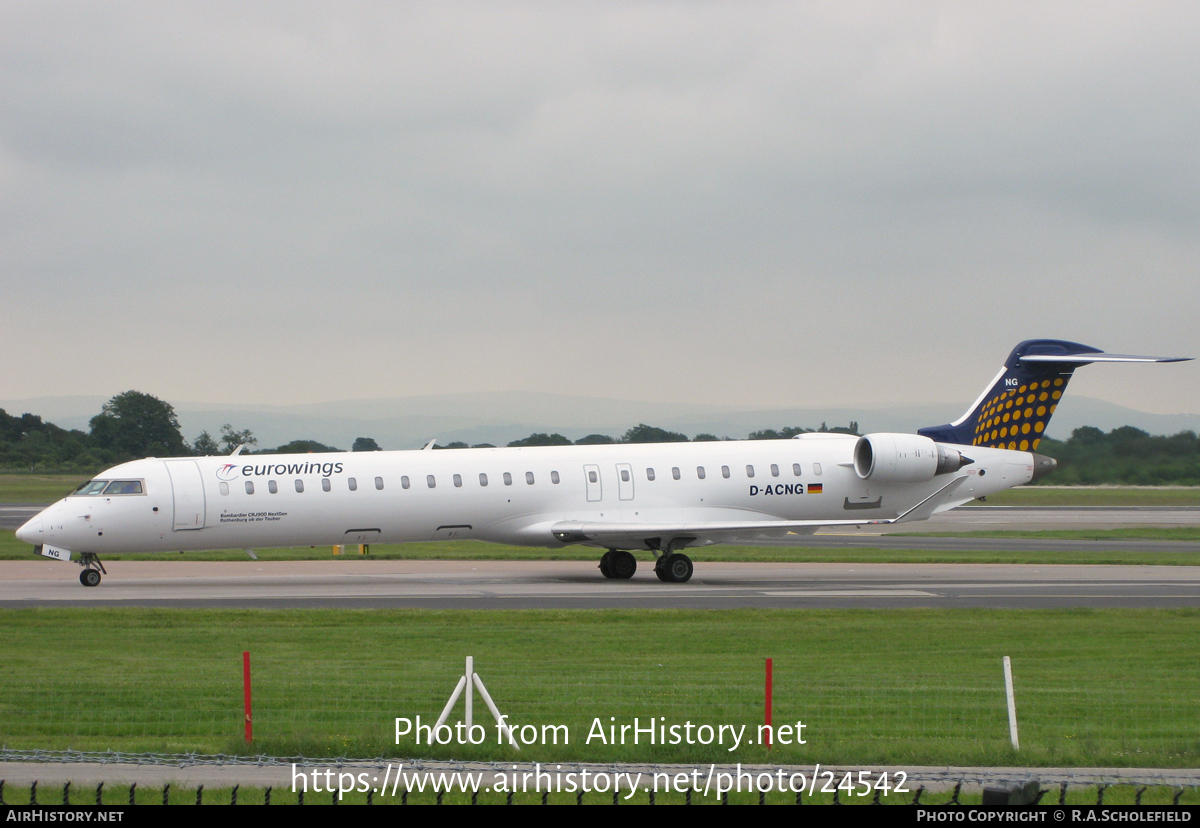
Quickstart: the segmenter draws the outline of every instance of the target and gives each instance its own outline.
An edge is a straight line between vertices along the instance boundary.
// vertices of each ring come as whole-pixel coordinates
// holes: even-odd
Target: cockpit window
[[[143,488],[141,480],[118,480],[110,482],[103,492],[104,495],[120,495],[143,494]]]
[[[83,484],[72,494],[76,496],[93,495],[100,494],[109,482],[104,480],[93,480]]]

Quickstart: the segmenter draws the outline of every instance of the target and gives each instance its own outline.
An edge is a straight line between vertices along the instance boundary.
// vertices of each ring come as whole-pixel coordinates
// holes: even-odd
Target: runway
[[[1200,507],[1194,506],[1004,506],[966,505],[935,515],[928,520],[896,525],[889,530],[898,533],[925,532],[967,532],[984,531],[1097,530],[1150,526],[1166,528],[1200,526]]]
[[[594,563],[571,561],[402,561],[114,562],[101,586],[87,589],[78,583],[76,567],[52,561],[0,561],[0,608],[81,606],[243,608],[323,608],[552,609],[653,608],[708,609],[749,608],[917,608],[1200,607],[1200,566],[1159,566],[950,564],[707,563],[698,554],[695,577],[687,584],[659,583],[645,561],[631,581],[607,581],[600,576]]]
[[[0,503],[0,529],[15,530],[37,514],[49,504],[4,503]]]
[[[90,590],[78,584],[78,567],[47,560],[0,561],[0,607],[69,606],[248,607],[260,608],[317,607],[533,608],[934,607],[959,608],[1010,607],[1200,607],[1200,566],[1106,566],[926,564],[710,563],[701,550],[695,552],[696,574],[688,585],[661,584],[643,559],[636,577],[627,583],[603,580],[592,562],[339,560],[278,562],[112,561],[102,585]],[[780,545],[817,547],[995,551],[1175,552],[1185,556],[1200,553],[1200,542],[1137,540],[1083,540],[970,537],[970,533],[993,530],[1193,526],[1200,525],[1200,507],[1007,507],[967,506],[885,534],[870,525],[779,540]],[[19,525],[42,507],[28,504],[0,504],[0,525]],[[966,537],[913,536],[913,532],[968,532]]]
[[[853,527],[839,527],[836,534],[894,534],[1031,530],[1110,529],[1149,526],[1168,528],[1200,526],[1200,506],[1089,507],[1085,506],[1002,506],[968,505],[936,515],[927,520],[890,526],[885,530],[878,526],[864,525],[860,530]],[[15,530],[50,504],[0,503],[0,528]]]
[[[1200,526],[1200,507],[1008,507],[966,506],[935,516],[927,521],[884,527],[865,524],[861,527],[839,527],[806,536],[797,536],[754,544],[835,548],[921,549],[951,551],[1074,551],[1167,552],[1200,553],[1200,542],[1137,540],[1105,541],[1033,538],[938,537],[935,533],[969,533],[1022,530],[1110,529],[1145,526],[1161,528]],[[0,528],[15,529],[43,508],[38,504],[0,504]]]

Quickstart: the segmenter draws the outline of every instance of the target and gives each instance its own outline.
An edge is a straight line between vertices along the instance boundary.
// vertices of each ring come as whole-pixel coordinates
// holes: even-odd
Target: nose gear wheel
[[[101,573],[107,574],[98,556],[94,553],[81,553],[79,564],[84,567],[80,574],[79,579],[82,585],[86,587],[94,587],[100,584],[102,578]]]

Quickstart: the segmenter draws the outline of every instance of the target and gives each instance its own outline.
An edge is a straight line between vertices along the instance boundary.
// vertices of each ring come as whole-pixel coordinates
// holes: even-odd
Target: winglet
[[[422,451],[428,451],[433,449],[437,441],[437,438],[433,438],[423,447]]]
[[[939,506],[950,500],[953,494],[967,478],[966,474],[952,480],[944,486],[890,522],[898,523],[925,520],[932,516]]]

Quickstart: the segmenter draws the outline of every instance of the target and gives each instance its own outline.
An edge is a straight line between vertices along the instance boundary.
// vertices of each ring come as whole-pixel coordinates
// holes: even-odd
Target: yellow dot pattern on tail
[[[1054,412],[1070,377],[1059,376],[1024,382],[1021,386],[1000,391],[980,405],[976,417],[972,445],[1026,451],[1037,448],[1050,417]]]

